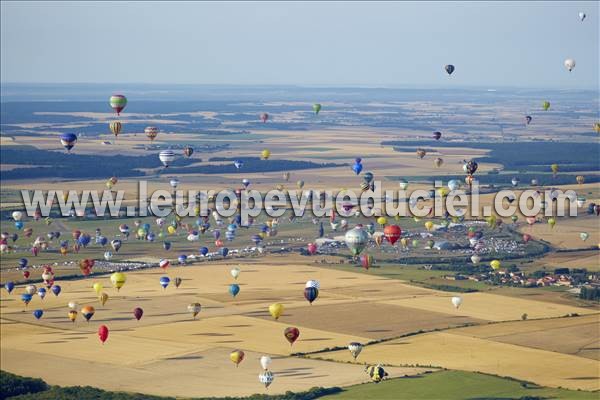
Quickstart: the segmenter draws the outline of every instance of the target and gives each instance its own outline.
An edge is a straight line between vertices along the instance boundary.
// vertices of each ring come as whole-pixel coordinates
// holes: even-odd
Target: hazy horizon
[[[358,87],[495,88],[570,89],[599,90],[599,2],[491,2],[481,3],[459,2],[323,2],[247,2],[169,2],[2,2],[2,53],[0,83],[92,84],[170,84],[247,86]],[[578,64],[570,74],[562,64],[565,58],[574,58]],[[450,78],[443,70],[444,64],[455,64],[456,70]],[[588,15],[582,23],[577,16],[581,10]]]

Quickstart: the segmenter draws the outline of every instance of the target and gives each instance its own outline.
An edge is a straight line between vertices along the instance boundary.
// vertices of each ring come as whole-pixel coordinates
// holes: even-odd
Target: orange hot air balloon
[[[109,330],[107,326],[103,325],[101,325],[98,330],[98,334],[100,341],[104,344],[108,338],[109,332]]]
[[[81,312],[82,314],[88,323],[91,318],[92,318],[95,312],[95,311],[94,307],[90,306],[84,306],[81,310]]]

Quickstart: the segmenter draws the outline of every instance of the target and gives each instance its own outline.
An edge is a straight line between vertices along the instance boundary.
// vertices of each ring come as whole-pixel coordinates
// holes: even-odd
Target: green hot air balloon
[[[546,101],[545,100],[542,104],[544,111],[547,111],[550,107],[550,102]]]
[[[123,95],[119,94],[115,94],[110,97],[110,105],[113,110],[119,115],[122,110],[124,109],[127,104],[127,98]]]
[[[314,112],[315,112],[316,115],[318,115],[322,107],[323,106],[319,103],[314,103],[312,107]]]

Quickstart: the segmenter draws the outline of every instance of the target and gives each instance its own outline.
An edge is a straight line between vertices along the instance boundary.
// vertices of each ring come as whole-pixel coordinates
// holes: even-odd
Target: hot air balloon
[[[89,321],[93,316],[95,312],[95,311],[94,307],[90,306],[84,306],[81,310],[81,312],[85,319],[89,322]]]
[[[360,257],[360,259],[362,267],[366,269],[367,270],[371,267],[374,261],[372,256],[367,254],[365,254]]]
[[[393,246],[396,242],[401,236],[402,231],[401,228],[397,225],[389,225],[384,228],[384,235],[387,241]]]
[[[532,119],[532,117],[528,115],[525,117],[526,123],[526,125],[529,125],[531,123]]]
[[[42,288],[38,288],[37,291],[38,296],[43,300],[45,297],[47,292],[45,288],[41,287]]]
[[[239,285],[235,284],[231,284],[229,287],[229,293],[235,298],[239,292],[240,290],[240,289]]]
[[[121,287],[122,288],[126,281],[126,276],[124,273],[120,272],[114,272],[110,277],[111,282],[114,287],[119,291]]]
[[[441,132],[437,131],[435,132],[433,132],[433,137],[435,140],[439,140],[441,138],[442,134]]]
[[[32,299],[32,294],[28,293],[23,293],[21,296],[21,301],[25,304],[26,308],[27,306]]]
[[[163,289],[166,289],[170,282],[170,278],[166,276],[162,276],[161,278],[160,276],[159,282]]]
[[[577,175],[579,176],[576,176],[576,179],[577,183],[581,185],[582,184],[585,182],[585,177],[581,175]]]
[[[361,172],[363,168],[363,165],[361,163],[357,163],[355,162],[352,166],[352,171],[357,175],[359,175]]]
[[[314,243],[309,243],[307,246],[307,250],[308,254],[312,255],[316,254],[317,250],[318,249],[316,244]]]
[[[312,107],[313,111],[316,115],[318,115],[322,107],[322,105],[318,103],[314,103]]]
[[[116,138],[118,136],[122,129],[122,125],[121,122],[117,121],[111,121],[109,124],[109,128],[110,130]]]
[[[103,292],[103,293],[100,294],[99,297],[98,297],[101,304],[103,306],[105,305],[109,298],[109,296],[108,294]]]
[[[33,313],[34,317],[38,320],[42,317],[44,312],[40,309],[37,309],[33,311]]]
[[[265,371],[259,374],[259,381],[267,388],[270,386],[274,379],[274,374],[270,371]]]
[[[101,325],[98,330],[98,332],[99,340],[104,344],[108,338],[109,334],[109,330],[107,326],[103,325]]]
[[[475,254],[474,253],[471,257],[471,259],[472,263],[476,265],[477,264],[481,261],[481,257],[479,255]]]
[[[455,297],[452,297],[451,301],[454,307],[458,309],[462,303],[463,300],[462,297],[458,296],[453,296]]]
[[[164,150],[159,153],[159,158],[162,163],[165,167],[166,168],[174,161],[176,157],[175,153],[171,150]]]
[[[117,95],[112,95],[110,98],[110,105],[113,110],[119,115],[122,110],[126,107],[127,101],[126,97],[124,95],[116,94]]]
[[[25,292],[30,295],[34,295],[37,291],[37,287],[34,285],[27,285],[25,288]]]
[[[143,309],[139,307],[135,307],[137,308],[134,308],[133,313],[134,317],[139,321],[143,315]]]
[[[283,304],[278,303],[274,303],[269,306],[269,312],[273,318],[277,319],[283,314],[284,308]]]
[[[76,310],[69,310],[68,315],[70,321],[74,323],[77,317],[77,313],[78,314]]]
[[[438,168],[442,166],[443,164],[443,159],[439,157],[438,157],[434,159],[434,166]]]
[[[245,354],[243,351],[239,350],[236,350],[230,353],[230,358],[233,363],[238,367],[239,364],[243,361]]]
[[[363,250],[365,248],[368,241],[368,233],[361,227],[355,227],[347,232],[345,235],[345,242],[347,246],[350,250],[353,256],[358,256]]]
[[[176,189],[179,184],[179,179],[175,178],[173,178],[169,181],[171,188]]]
[[[587,232],[581,232],[579,235],[581,240],[584,241],[586,241],[588,239],[589,235]]]
[[[365,367],[365,371],[374,383],[377,383],[381,382],[384,378],[388,376],[388,374],[383,368],[380,364],[375,366],[369,366]]]
[[[239,267],[235,267],[231,269],[230,273],[233,278],[237,280],[237,279],[241,272],[241,269]]]
[[[190,157],[191,157],[194,151],[193,147],[192,147],[188,145],[184,147],[183,152],[184,155],[189,158]]]
[[[261,356],[260,361],[261,366],[265,371],[268,370],[270,365],[272,361],[271,357],[267,356]]]
[[[52,287],[51,285],[51,290],[54,295],[57,296],[61,293],[61,286],[57,285],[53,285]]]
[[[550,108],[550,102],[546,101],[543,101],[542,106],[545,112],[546,111]]]
[[[312,305],[312,302],[314,302],[318,296],[319,292],[318,288],[314,287],[305,287],[304,292],[304,296],[308,302]]]
[[[294,343],[298,338],[300,334],[300,332],[298,328],[294,327],[289,327],[284,330],[284,335],[292,347]]]
[[[261,153],[261,157],[263,160],[267,160],[270,156],[271,154],[270,150],[266,149],[263,149]]]
[[[190,303],[187,308],[188,312],[192,313],[193,317],[194,320],[201,310],[201,304],[199,303]]]
[[[75,145],[77,141],[77,137],[75,134],[71,133],[66,133],[61,135],[60,140],[63,147],[69,152]]]
[[[498,260],[492,260],[490,263],[490,267],[494,270],[498,270],[501,266],[501,262]]]
[[[422,149],[417,149],[416,152],[416,154],[419,159],[423,159],[426,154],[426,150]]]
[[[269,114],[267,113],[261,113],[260,118],[263,123],[266,123],[269,118]]]
[[[118,252],[122,245],[122,241],[118,239],[115,239],[111,241],[111,246],[115,252]]]
[[[9,294],[11,293],[15,286],[14,282],[10,281],[8,283],[7,281],[4,285],[5,288]]]
[[[596,122],[595,124],[594,122],[594,130],[598,133],[600,133],[600,122]]]
[[[445,65],[444,70],[445,68],[445,71],[449,74],[447,75],[451,75],[454,71],[455,69],[454,65],[448,64],[450,65]]]
[[[240,169],[244,164],[245,163],[241,160],[235,160],[234,163],[234,165],[236,169]]]
[[[547,221],[551,228],[555,228],[554,227],[556,223],[556,219],[552,217],[547,220],[549,221]]]
[[[569,58],[564,61],[564,65],[570,73],[572,71],[576,64],[575,60]]]
[[[408,181],[407,181],[404,179],[400,179],[399,182],[399,186],[401,190],[406,190],[408,186]]]
[[[348,344],[348,349],[355,360],[361,352],[363,347],[363,346],[361,343],[357,342],[352,342]]]

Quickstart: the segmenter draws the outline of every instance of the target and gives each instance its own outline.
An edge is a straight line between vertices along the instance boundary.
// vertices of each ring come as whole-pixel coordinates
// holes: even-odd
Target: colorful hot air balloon
[[[318,103],[314,103],[312,107],[313,111],[316,115],[318,115],[322,107],[322,105]]]
[[[122,129],[122,125],[121,122],[117,121],[111,121],[109,124],[109,128],[110,130],[116,138],[118,136]]]
[[[579,175],[575,177],[577,178],[576,179],[577,183],[581,185],[582,184],[585,182],[585,177],[583,175]]]
[[[153,126],[149,126],[144,129],[145,136],[146,135],[151,141],[151,142],[156,138],[159,132],[159,128]]]
[[[542,106],[545,112],[546,111],[550,108],[550,102],[546,101],[543,101]]]
[[[389,225],[384,228],[384,235],[387,241],[393,246],[400,237],[402,232],[401,229],[398,225]]]
[[[188,305],[187,309],[193,316],[193,318],[194,320],[201,310],[201,304],[199,303],[192,303]]]
[[[304,296],[308,302],[312,305],[312,302],[314,302],[318,296],[319,292],[318,288],[314,287],[305,287],[304,292]]]
[[[245,354],[243,351],[239,350],[236,350],[230,353],[230,359],[238,368],[238,366],[243,360],[245,356]]]
[[[282,315],[284,311],[284,307],[283,304],[279,303],[274,303],[269,306],[269,312],[273,318],[277,319]]]
[[[367,254],[362,254],[364,255],[361,255],[360,259],[362,267],[366,269],[367,270],[371,267],[374,261],[373,257],[372,256]]]
[[[271,385],[274,379],[274,374],[270,371],[264,371],[259,374],[259,381],[267,388]]]
[[[95,312],[95,311],[94,307],[90,306],[84,306],[81,310],[81,312],[85,319],[89,322],[89,321],[93,316]]]
[[[107,326],[105,325],[101,325],[98,330],[98,332],[99,340],[104,344],[108,338],[109,334],[109,330]]]
[[[347,246],[350,250],[353,256],[358,256],[363,250],[365,248],[368,241],[368,233],[361,227],[355,227],[347,232],[345,235],[345,242]]]
[[[318,248],[316,244],[314,243],[309,243],[307,246],[307,250],[308,254],[312,255],[316,254]]]
[[[77,141],[77,137],[75,134],[71,133],[66,133],[61,135],[60,140],[63,147],[69,152],[75,145]]]
[[[194,151],[193,147],[192,147],[188,145],[184,147],[183,152],[184,155],[189,158],[190,157],[191,157]]]
[[[126,107],[127,101],[126,97],[125,96],[120,94],[115,94],[117,95],[112,95],[110,98],[110,105],[113,110],[119,115],[122,110]]]
[[[263,123],[266,123],[269,118],[269,114],[267,113],[261,113],[260,118]]]
[[[426,154],[426,150],[422,149],[417,149],[416,152],[416,154],[419,159],[423,159]]]
[[[166,289],[170,282],[170,278],[166,276],[162,276],[161,278],[160,276],[159,282],[163,289]]]
[[[68,315],[70,321],[74,323],[77,317],[77,313],[78,314],[76,310],[69,310]]]
[[[284,330],[284,335],[290,344],[291,347],[298,338],[300,334],[300,332],[298,328],[294,327],[289,327]]]
[[[388,374],[383,368],[381,365],[377,365],[373,366],[369,366],[365,367],[365,370],[370,378],[374,383],[378,383],[380,382],[388,376]]]

